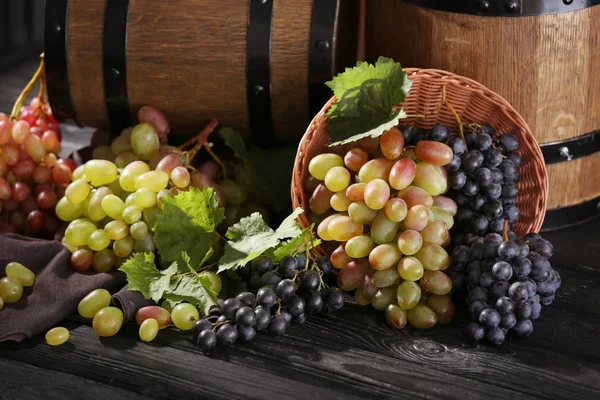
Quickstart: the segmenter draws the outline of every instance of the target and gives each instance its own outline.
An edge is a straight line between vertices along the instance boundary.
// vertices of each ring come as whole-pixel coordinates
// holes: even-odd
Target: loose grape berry
[[[287,305],[286,309],[293,317],[297,317],[305,313],[305,303],[303,299],[299,296],[295,295],[287,301]]]
[[[285,279],[280,281],[276,287],[275,290],[277,297],[284,301],[289,299],[294,295],[296,291],[296,287],[294,283],[291,279]]]
[[[344,294],[338,287],[332,287],[328,289],[326,295],[326,299],[327,305],[333,309],[333,310],[337,310],[342,308],[344,304]]]
[[[224,301],[223,308],[222,308],[224,316],[228,319],[232,320],[234,319],[237,312],[243,305],[242,305],[241,301],[235,298],[231,298]]]
[[[203,331],[212,329],[212,324],[208,319],[204,318],[195,322],[193,326],[191,331],[192,337],[197,339],[201,332]]]
[[[216,335],[219,343],[224,346],[229,346],[233,345],[238,338],[238,333],[235,327],[229,324],[226,324],[219,327]],[[199,338],[200,341],[200,335]]]
[[[479,324],[474,322],[471,322],[467,327],[466,331],[468,339],[474,342],[478,342],[482,340],[484,338],[485,334],[485,328]]]
[[[305,272],[300,275],[300,285],[305,289],[309,291],[317,290],[320,282],[320,276],[315,270],[310,270]]]
[[[250,292],[242,292],[236,296],[236,300],[237,299],[241,302],[243,306],[254,307],[256,306],[256,298],[254,294]]]
[[[516,303],[520,303],[526,301],[528,297],[528,290],[525,284],[521,282],[515,282],[510,286],[509,291],[509,297]]]
[[[297,259],[291,256],[286,256],[281,260],[280,265],[278,269],[279,274],[285,279],[289,279],[294,277],[294,273],[298,268],[298,263]]]
[[[270,286],[274,287],[275,286],[281,281],[281,277],[275,272],[274,271],[270,271],[262,275],[261,282],[261,286]]]
[[[239,339],[245,342],[249,342],[253,340],[256,336],[257,333],[255,328],[248,326],[237,325],[237,330]]]
[[[309,293],[309,294],[306,298],[306,312],[310,314],[316,314],[320,312],[323,307],[323,298],[320,292],[314,291]]]
[[[499,326],[501,319],[500,314],[495,310],[491,308],[487,308],[481,312],[479,318],[479,322],[483,325],[487,327],[492,328]]]
[[[237,310],[235,317],[236,324],[247,327],[251,327],[255,325],[257,320],[257,317],[255,312],[252,308],[247,306],[244,306]]]
[[[284,334],[288,327],[289,323],[283,316],[279,315],[280,316],[276,316],[271,320],[268,328],[270,333],[271,333],[277,336],[280,336]]]
[[[269,308],[275,304],[277,300],[277,297],[275,292],[272,288],[268,287],[264,287],[259,289],[256,296],[257,300],[257,304],[258,304],[266,308]]]
[[[500,297],[496,302],[496,309],[499,313],[503,315],[511,313],[513,313],[515,308],[515,303],[510,298],[506,297]]]

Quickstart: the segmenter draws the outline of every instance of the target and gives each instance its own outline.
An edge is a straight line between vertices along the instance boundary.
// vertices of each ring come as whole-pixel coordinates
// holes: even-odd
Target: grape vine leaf
[[[218,239],[216,229],[224,217],[224,209],[219,207],[216,195],[212,188],[199,189],[191,187],[189,191],[180,193],[175,196],[167,196],[163,198],[164,206],[163,212],[156,216],[155,231],[154,239],[161,259],[167,262],[176,261],[182,266],[184,262],[181,257],[183,252],[188,252],[191,265],[198,266],[206,257],[212,246]]]
[[[184,301],[194,305],[201,309],[204,315],[208,315],[212,306],[217,306],[217,294],[210,289],[211,285],[210,279],[206,275],[198,274],[190,264],[191,260],[185,251],[180,255],[184,265],[180,268],[187,271],[172,278],[170,283],[164,292],[163,297],[168,304],[172,306]]]
[[[404,101],[413,83],[402,69],[400,64],[388,58],[380,57],[374,65],[364,62],[359,62],[356,67],[347,69],[326,83],[333,91],[337,99],[328,112],[328,133],[332,141],[331,146],[353,142],[366,137],[377,137],[387,130],[396,125],[401,118],[406,118],[406,113],[401,109],[394,109]]]
[[[301,234],[275,248],[271,255],[274,261],[277,262],[289,255],[294,255],[306,251],[308,246],[308,250],[309,250],[321,244],[321,239],[314,239],[312,233],[311,228],[305,228]]]
[[[135,253],[132,257],[127,260],[119,269],[126,274],[128,285],[128,290],[135,291],[139,291],[145,298],[150,299],[158,303],[167,289],[169,288],[171,278],[178,270],[177,262],[173,262],[167,269],[160,271],[155,264],[155,257],[153,253]]]
[[[224,271],[242,266],[253,260],[269,250],[280,245],[282,240],[288,238],[295,238],[303,233],[295,219],[304,211],[298,207],[291,215],[286,218],[275,231],[267,225],[263,219],[260,213],[256,212],[247,217],[243,218],[236,224],[228,229],[226,236],[229,240],[224,244],[224,253],[219,262],[219,273]]]
[[[234,129],[230,127],[224,127],[219,130],[219,134],[224,141],[225,145],[229,147],[236,155],[241,161],[248,162],[248,150],[246,146],[243,138],[239,132]]]

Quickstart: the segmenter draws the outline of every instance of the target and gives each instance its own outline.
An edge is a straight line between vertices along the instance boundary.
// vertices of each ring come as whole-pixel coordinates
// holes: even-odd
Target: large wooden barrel
[[[540,144],[547,164],[550,184],[548,207],[543,230],[554,229],[582,222],[600,213],[600,9],[599,0],[476,0],[444,1],[440,0],[368,1],[366,23],[366,58],[371,61],[380,56],[393,57],[405,67],[439,68],[477,80],[507,99],[526,120]]]
[[[117,130],[131,123],[141,105],[152,104],[163,110],[172,124],[172,134],[186,136],[196,133],[212,116],[252,136],[252,140],[262,144],[299,139],[311,118],[327,100],[330,94],[324,83],[340,70],[356,63],[359,33],[356,28],[360,17],[360,0],[187,0],[165,1],[141,0],[96,0],[90,1],[46,0],[45,50],[49,100],[56,115],[63,119],[72,119],[80,125]]]

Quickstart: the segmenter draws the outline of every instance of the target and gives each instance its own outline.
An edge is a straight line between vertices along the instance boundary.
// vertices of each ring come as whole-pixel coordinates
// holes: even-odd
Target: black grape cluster
[[[276,266],[271,258],[264,256],[259,257],[251,263],[235,271],[241,280],[237,288],[235,296],[224,300],[220,299],[218,308],[214,309],[210,316],[197,321],[192,330],[192,336],[204,353],[209,354],[218,344],[229,347],[239,340],[246,342],[252,341],[260,330],[278,336],[284,335],[292,322],[303,323],[309,314],[325,313],[342,308],[344,304],[344,294],[338,287],[327,287],[322,278],[332,272],[332,267],[327,257],[319,257],[314,260],[310,260],[306,268],[306,254],[294,256],[286,256]]]
[[[469,245],[478,237],[482,237],[489,233],[502,233],[505,219],[511,224],[519,218],[520,212],[516,204],[518,190],[516,185],[520,178],[518,169],[522,163],[522,157],[515,152],[519,146],[517,138],[511,134],[503,134],[493,140],[494,129],[487,125],[471,125],[465,132],[465,142],[459,136],[451,136],[448,128],[442,125],[437,125],[430,131],[425,131],[414,128],[405,131],[405,140],[412,145],[421,140],[434,140],[442,142],[451,147],[454,153],[452,161],[445,167],[448,173],[448,185],[451,190],[446,195],[456,202],[459,210],[455,218],[455,225],[452,229],[452,242],[456,245]],[[513,232],[509,232],[510,238],[516,238]]]
[[[549,260],[553,253],[553,248],[550,242],[542,238],[539,234],[531,233],[520,239],[504,241],[498,233],[488,233],[485,238],[479,237],[469,246],[461,245],[456,247],[452,253],[451,266],[456,274],[454,278],[454,289],[458,291],[466,291],[472,322],[467,327],[467,336],[472,341],[478,342],[484,339],[491,344],[498,345],[503,343],[508,333],[512,332],[518,336],[529,336],[533,330],[532,320],[537,319],[540,315],[542,307],[552,303],[561,284],[560,274],[551,267]]]

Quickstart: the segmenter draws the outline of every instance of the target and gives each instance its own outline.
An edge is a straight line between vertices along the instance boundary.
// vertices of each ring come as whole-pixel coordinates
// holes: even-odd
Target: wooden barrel
[[[214,117],[250,136],[258,144],[298,140],[312,117],[328,99],[330,92],[323,83],[345,67],[354,65],[357,58],[359,33],[356,27],[360,17],[359,0],[221,0],[217,1],[195,0],[160,1],[146,0],[96,0],[92,1],[46,0],[45,49],[49,100],[57,117],[74,120],[81,125],[117,131],[131,124],[141,106],[151,104],[163,110],[171,123],[173,135],[188,136],[198,132],[208,119]]]
[[[548,170],[550,189],[547,211],[543,230],[556,229],[582,222],[600,213],[600,11],[600,0],[486,0],[476,1],[408,0],[368,1],[366,21],[366,57],[370,62],[380,56],[393,57],[405,67],[439,68],[474,79],[506,98],[526,120],[541,145]]]

